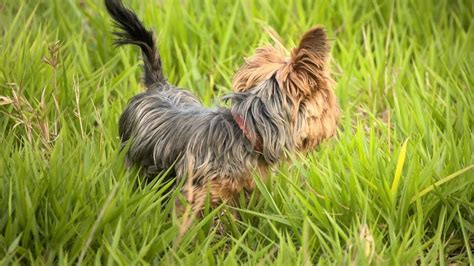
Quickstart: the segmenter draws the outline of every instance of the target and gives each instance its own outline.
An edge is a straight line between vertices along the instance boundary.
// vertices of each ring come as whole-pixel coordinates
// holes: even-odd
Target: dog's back
[[[123,147],[127,148],[127,161],[133,165],[139,165],[148,176],[153,176],[174,166],[174,171],[178,176],[186,174],[189,157],[183,153],[190,153],[194,155],[195,163],[199,165],[208,165],[201,170],[216,172],[212,175],[228,176],[237,173],[241,175],[247,168],[234,169],[234,165],[241,165],[246,159],[238,154],[251,154],[251,147],[234,121],[230,110],[222,108],[210,109],[203,107],[198,99],[190,92],[167,83],[162,70],[160,57],[152,31],[147,30],[133,12],[125,7],[120,0],[105,0],[107,9],[120,31],[113,33],[119,38],[114,42],[118,45],[132,44],[139,46],[142,52],[144,63],[144,82],[147,90],[133,97],[121,116],[119,123],[119,131]],[[246,144],[238,146],[231,145],[238,141]],[[247,148],[250,152],[242,152]],[[230,159],[229,154],[235,155]],[[220,172],[215,171],[218,167]]]

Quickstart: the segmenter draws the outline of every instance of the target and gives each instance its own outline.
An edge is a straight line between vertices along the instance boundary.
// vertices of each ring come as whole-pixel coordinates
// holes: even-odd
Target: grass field
[[[473,264],[474,234],[474,4],[470,1],[443,0],[437,1],[322,1],[272,0],[251,1],[131,0],[124,2],[135,9],[144,22],[158,33],[165,71],[170,81],[193,91],[210,107],[219,102],[219,97],[230,91],[232,75],[257,46],[271,41],[263,29],[271,25],[290,49],[305,30],[318,23],[326,27],[333,46],[331,63],[342,113],[340,128],[336,137],[320,146],[314,153],[278,167],[267,185],[257,181],[258,191],[248,203],[241,201],[239,221],[228,214],[216,219],[226,206],[207,211],[204,219],[195,221],[181,237],[182,220],[172,215],[171,205],[165,192],[167,186],[159,179],[145,185],[135,172],[124,169],[119,149],[117,121],[129,98],[143,89],[140,83],[141,65],[139,52],[131,47],[112,49],[111,23],[100,0],[1,0],[0,8],[0,264],[170,264],[277,264],[282,265],[319,264]]]

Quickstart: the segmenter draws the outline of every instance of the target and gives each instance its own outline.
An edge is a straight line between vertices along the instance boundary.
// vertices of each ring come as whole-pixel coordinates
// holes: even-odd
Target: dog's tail
[[[105,4],[108,12],[114,20],[114,24],[120,31],[113,33],[118,37],[115,41],[115,45],[119,46],[127,44],[133,44],[140,47],[143,55],[144,65],[144,83],[149,88],[154,84],[165,83],[166,81],[162,71],[162,65],[160,56],[156,46],[156,42],[152,31],[147,30],[134,12],[124,6],[121,0],[105,0]]]

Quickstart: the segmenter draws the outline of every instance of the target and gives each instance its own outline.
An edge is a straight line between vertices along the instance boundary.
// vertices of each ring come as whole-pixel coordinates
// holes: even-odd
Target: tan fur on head
[[[322,27],[314,27],[304,34],[298,46],[294,49],[289,57],[284,54],[283,49],[279,49],[269,46],[257,49],[255,55],[249,58],[234,77],[233,88],[235,92],[242,92],[250,89],[274,75],[282,91],[288,98],[291,103],[292,114],[295,131],[295,140],[298,150],[305,151],[312,149],[323,140],[330,137],[336,132],[339,115],[339,111],[333,89],[334,82],[330,76],[327,65],[330,48],[325,31]]]
[[[257,49],[255,55],[247,59],[245,63],[236,74],[233,81],[233,90],[236,92],[242,92],[247,90],[270,78],[273,74],[287,64],[285,56],[282,51],[275,48],[271,46],[265,46]]]

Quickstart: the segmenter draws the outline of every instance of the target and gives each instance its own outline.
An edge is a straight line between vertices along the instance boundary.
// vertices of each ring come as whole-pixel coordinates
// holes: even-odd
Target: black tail
[[[115,26],[121,31],[113,33],[118,37],[114,43],[119,46],[127,44],[133,44],[140,47],[143,55],[145,73],[144,74],[144,83],[148,88],[153,84],[166,82],[162,70],[161,58],[155,44],[155,40],[153,36],[153,32],[146,29],[135,13],[124,6],[121,0],[105,0],[105,4],[108,12],[113,19]]]

